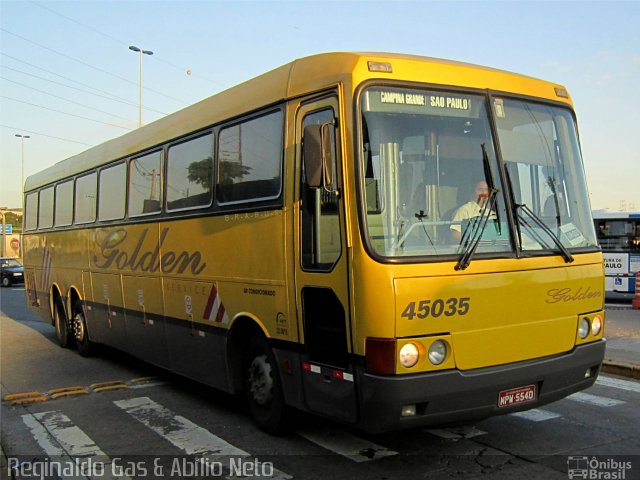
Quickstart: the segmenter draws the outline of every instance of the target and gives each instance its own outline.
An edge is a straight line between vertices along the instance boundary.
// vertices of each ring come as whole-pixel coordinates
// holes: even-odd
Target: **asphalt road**
[[[61,478],[174,478],[381,479],[443,479],[447,478],[544,479],[589,478],[640,478],[640,381],[602,374],[593,388],[537,410],[498,417],[460,428],[422,429],[372,436],[311,416],[297,415],[292,432],[275,438],[256,429],[235,398],[161,371],[114,350],[103,349],[97,357],[82,358],[75,351],[58,348],[53,328],[26,311],[23,288],[0,289],[1,377],[2,395],[26,392],[45,392],[64,387],[85,387],[89,393],[66,395],[40,403],[19,406],[3,400],[1,407],[1,444],[9,464],[18,474],[15,478],[58,478],[57,468],[64,469]],[[120,381],[99,393],[97,383]],[[3,466],[0,477],[5,478],[9,472]]]

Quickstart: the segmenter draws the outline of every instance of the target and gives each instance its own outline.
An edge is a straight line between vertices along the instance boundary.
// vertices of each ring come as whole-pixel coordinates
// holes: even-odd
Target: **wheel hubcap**
[[[76,314],[73,318],[73,334],[76,341],[81,342],[84,340],[85,331],[84,328],[84,322],[83,318],[81,314]]]
[[[272,400],[273,393],[273,379],[271,375],[271,366],[266,355],[262,355],[253,359],[253,360],[249,369],[249,389],[255,402],[259,405],[265,405]]]

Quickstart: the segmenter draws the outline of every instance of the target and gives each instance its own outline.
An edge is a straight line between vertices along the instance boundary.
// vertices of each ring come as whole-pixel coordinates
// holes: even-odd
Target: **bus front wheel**
[[[258,426],[268,432],[274,434],[281,433],[285,426],[285,406],[280,379],[274,356],[265,339],[261,337],[253,336],[250,341],[243,362],[243,379],[245,395],[251,415]]]

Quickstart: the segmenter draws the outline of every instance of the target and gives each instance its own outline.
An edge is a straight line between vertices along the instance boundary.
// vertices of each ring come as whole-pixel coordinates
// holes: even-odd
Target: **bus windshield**
[[[375,254],[384,257],[458,255],[469,249],[469,241],[476,241],[475,252],[497,255],[513,252],[514,246],[524,251],[557,252],[583,247],[597,248],[592,224],[574,123],[569,110],[508,99],[493,99],[490,111],[485,97],[480,95],[400,88],[374,87],[363,91],[361,99],[364,188],[368,242]],[[508,190],[514,200],[515,232],[510,231],[506,202]],[[497,125],[497,142],[492,133],[489,115],[493,115]],[[500,145],[504,165],[500,167],[494,145]],[[502,184],[501,168],[506,172],[506,185]]]
[[[597,247],[597,242],[593,228],[580,151],[573,117],[567,109],[563,108],[511,99],[494,99],[494,111],[502,156],[516,207],[519,245],[525,251],[552,249],[558,239],[566,249],[581,247]]]

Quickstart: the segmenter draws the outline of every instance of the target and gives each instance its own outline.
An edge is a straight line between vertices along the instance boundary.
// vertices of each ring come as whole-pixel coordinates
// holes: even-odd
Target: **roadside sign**
[[[4,234],[11,235],[9,234],[13,234],[12,224],[5,224],[5,227]]]

